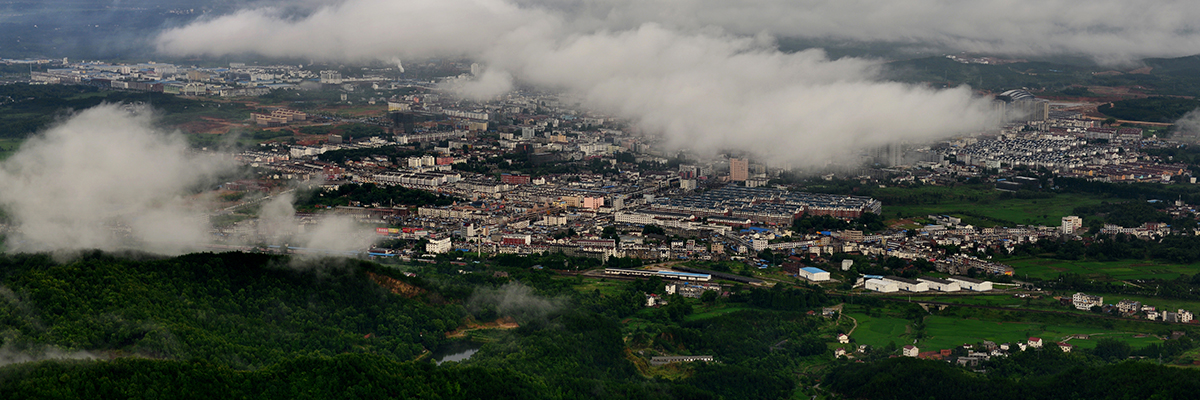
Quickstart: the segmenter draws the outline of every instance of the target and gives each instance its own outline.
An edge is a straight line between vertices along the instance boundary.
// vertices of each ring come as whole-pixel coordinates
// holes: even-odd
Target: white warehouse
[[[961,289],[960,285],[955,282],[943,279],[930,277],[919,277],[918,280],[927,284],[931,289],[943,292],[951,292],[960,291]]]
[[[959,276],[953,276],[948,278],[949,281],[958,283],[960,287],[966,290],[977,291],[989,291],[993,289],[992,282],[978,280],[971,278]]]
[[[823,281],[830,281],[830,273],[826,271],[817,268],[811,267],[800,268],[798,275],[810,281],[818,282]]]
[[[893,276],[886,276],[884,280],[895,283],[898,288],[910,292],[924,292],[929,290],[928,284],[914,280]]]
[[[900,291],[899,290],[898,286],[893,282],[880,279],[870,279],[865,282],[866,289],[879,292],[888,293]]]

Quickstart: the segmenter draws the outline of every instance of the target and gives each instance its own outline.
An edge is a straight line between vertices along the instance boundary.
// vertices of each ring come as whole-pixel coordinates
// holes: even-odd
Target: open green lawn
[[[1152,344],[1162,344],[1162,339],[1152,335],[1140,335],[1129,333],[1114,333],[1112,334],[1094,335],[1086,339],[1070,339],[1069,343],[1083,349],[1091,349],[1095,348],[1100,339],[1115,339],[1129,344],[1133,349],[1139,349]]]
[[[1000,261],[1015,268],[1014,277],[1020,278],[1024,277],[1046,279],[1053,279],[1063,273],[1075,273],[1087,276],[1094,279],[1115,280],[1146,279],[1174,279],[1183,274],[1192,275],[1200,273],[1200,264],[1187,265],[1163,263],[1144,260],[1124,260],[1107,262],[1093,261],[1073,261],[1038,258],[1028,258]]]
[[[1001,312],[981,311],[978,317],[931,315],[924,317],[924,329],[919,336],[912,329],[912,322],[906,319],[887,315],[874,317],[854,309],[844,315],[858,320],[858,328],[850,335],[855,343],[876,346],[885,346],[891,343],[901,346],[914,343],[923,351],[947,349],[962,345],[988,341],[998,343],[1016,343],[1025,341],[1030,337],[1039,337],[1049,342],[1058,342],[1077,334],[1090,335],[1088,340],[1074,339],[1070,341],[1081,348],[1093,348],[1100,338],[1113,338],[1130,344],[1133,348],[1138,349],[1162,341],[1154,336],[1135,337],[1135,336],[1161,333],[1166,327],[1147,321],[1129,321],[1117,322],[1083,319],[1077,317],[1040,314],[1030,314],[1028,319],[1021,314],[1013,314]],[[1002,300],[997,296],[985,296],[995,301]]]
[[[15,153],[15,152],[20,146],[24,139],[0,139],[0,160],[3,160]]]
[[[599,290],[600,294],[604,296],[613,296],[617,295],[623,282],[611,280],[606,280],[598,278],[583,278],[583,284],[574,286],[577,291],[584,293],[594,293],[594,291]]]
[[[911,322],[902,318],[892,317],[873,317],[859,313],[847,313],[846,315],[852,317],[858,321],[858,326],[850,336],[856,343],[879,347],[885,346],[890,342],[894,342],[898,345],[904,345],[906,339],[902,337],[906,332],[906,328]]]
[[[712,318],[723,315],[749,309],[749,307],[731,306],[718,305],[718,306],[712,308],[696,307],[693,314],[689,315],[684,318],[687,321],[694,321]]]
[[[1154,343],[1161,343],[1161,339],[1151,336],[1136,338],[1134,333],[1117,331],[1099,327],[1065,324],[1052,324],[1017,322],[1002,322],[952,317],[930,316],[925,319],[926,329],[926,337],[918,341],[917,346],[923,351],[939,350],[970,343],[975,343],[988,340],[998,343],[1015,343],[1025,341],[1030,337],[1039,337],[1048,342],[1057,342],[1066,339],[1071,335],[1080,334],[1092,335],[1088,340],[1072,339],[1069,342],[1083,348],[1094,348],[1097,341],[1102,338],[1112,338],[1126,342],[1136,349]]]
[[[1020,224],[1036,224],[1055,226],[1061,224],[1061,218],[1073,214],[1075,207],[1099,204],[1102,200],[1098,198],[1077,194],[1061,194],[1049,199],[990,199],[978,202],[953,198],[953,189],[948,189],[947,195],[950,199],[934,204],[908,205],[894,205],[884,204],[884,213],[890,218],[896,215],[908,217],[923,217],[929,215],[949,215],[962,218],[963,222],[980,227],[1013,226]],[[975,191],[977,189],[960,189]]]
[[[961,296],[932,295],[916,296],[911,296],[905,297],[914,300],[925,300],[949,303],[973,305],[993,306],[1002,307],[1025,307],[1027,304],[1026,299],[1016,298],[1008,294],[989,294],[987,295]]]

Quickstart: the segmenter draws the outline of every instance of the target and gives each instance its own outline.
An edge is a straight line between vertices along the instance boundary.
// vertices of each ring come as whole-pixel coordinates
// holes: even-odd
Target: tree
[[[664,229],[656,225],[646,225],[643,229],[642,233],[646,235],[654,234],[657,235],[665,235],[666,233]]]
[[[1128,358],[1132,351],[1131,346],[1127,343],[1111,338],[1103,338],[1098,341],[1096,348],[1092,350],[1093,354],[1110,362],[1119,361]]]
[[[671,320],[678,322],[682,321],[685,316],[692,314],[693,308],[691,304],[682,296],[677,294],[670,296],[668,305],[664,309]]]
[[[601,235],[602,238],[609,239],[619,240],[619,234],[615,226],[608,226],[603,228]]]

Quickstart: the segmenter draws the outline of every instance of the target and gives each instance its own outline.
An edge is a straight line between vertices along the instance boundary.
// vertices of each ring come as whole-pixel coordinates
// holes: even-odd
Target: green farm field
[[[4,160],[16,152],[16,151],[20,146],[24,139],[0,139],[0,160]]]
[[[1111,334],[1093,335],[1087,339],[1072,339],[1067,342],[1081,349],[1093,349],[1101,339],[1113,339],[1127,343],[1134,349],[1139,349],[1152,344],[1162,344],[1163,340],[1157,336],[1140,334],[1120,333],[1115,333]]]
[[[1018,322],[1003,322],[936,316],[925,317],[925,338],[919,340],[917,346],[924,351],[946,349],[965,344],[971,344],[987,340],[997,343],[1015,343],[1025,341],[1030,337],[1038,337],[1049,342],[1059,342],[1077,334],[1092,335],[1088,340],[1072,339],[1068,342],[1084,348],[1093,348],[1098,338],[1109,337],[1129,343],[1133,348],[1140,348],[1152,343],[1161,343],[1160,339],[1150,336],[1135,339],[1135,333],[1117,331],[1100,327],[1064,324],[1053,324]]]
[[[1048,199],[1003,199],[986,197],[978,201],[960,200],[953,194],[955,189],[945,189],[948,193],[941,198],[947,199],[934,204],[906,205],[892,205],[884,204],[884,211],[887,216],[899,215],[907,217],[923,217],[929,215],[949,215],[962,218],[963,222],[980,227],[1013,226],[1020,224],[1037,224],[1051,226],[1059,225],[1063,216],[1072,215],[1076,207],[1100,204],[1102,199],[1076,194],[1060,194]]]
[[[723,315],[750,309],[747,307],[739,307],[735,306],[731,307],[723,305],[711,308],[703,307],[696,307],[694,313],[685,317],[684,321],[697,321],[717,317]]]
[[[902,346],[912,339],[906,339],[906,332],[910,331],[911,321],[894,317],[873,317],[859,313],[848,313],[847,315],[857,321],[859,326],[849,335],[857,344],[864,344],[876,347],[886,346],[890,342],[894,342],[898,345]]]
[[[594,278],[584,278],[583,283],[574,287],[578,291],[582,293],[593,293],[598,290],[602,296],[616,296],[621,290],[622,281],[617,281]]]
[[[1000,261],[1015,268],[1014,277],[1024,277],[1046,279],[1054,279],[1063,273],[1077,273],[1094,279],[1115,280],[1150,279],[1174,279],[1183,274],[1192,275],[1200,273],[1200,264],[1184,265],[1163,263],[1145,260],[1123,260],[1107,262],[1093,261],[1073,261],[1038,258],[1025,258],[1012,260]]]
[[[1000,307],[1025,307],[1028,305],[1025,299],[1018,298],[1005,294],[990,294],[986,295],[958,296],[936,295],[923,295],[905,296],[905,298],[916,300],[924,300],[969,305],[991,306]]]

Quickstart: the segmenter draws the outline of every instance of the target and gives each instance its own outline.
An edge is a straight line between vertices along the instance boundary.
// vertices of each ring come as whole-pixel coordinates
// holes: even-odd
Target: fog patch
[[[493,311],[500,317],[511,317],[522,323],[530,321],[537,321],[544,320],[562,310],[565,305],[565,300],[557,298],[549,299],[537,295],[531,287],[518,283],[508,283],[498,288],[477,288],[466,303],[467,309],[476,315],[489,315]]]
[[[9,251],[25,252],[94,249],[109,251],[134,250],[168,254],[183,254],[206,242],[209,229],[206,198],[196,195],[196,188],[214,182],[219,175],[233,170],[234,163],[226,157],[192,151],[180,133],[156,130],[151,109],[125,105],[106,104],[79,112],[27,140],[15,154],[0,164],[0,205],[6,212],[14,228],[7,241]]]
[[[826,167],[831,164],[856,164],[858,152],[893,143],[926,141],[995,128],[1000,121],[987,100],[966,87],[939,90],[885,81],[881,76],[882,61],[851,58],[831,60],[820,49],[791,53],[779,51],[770,34],[726,28],[723,24],[690,24],[664,17],[660,20],[621,20],[592,14],[594,7],[547,6],[544,2],[515,2],[507,0],[416,0],[412,1],[352,0],[313,9],[307,16],[290,18],[269,9],[251,9],[162,32],[157,41],[160,52],[177,56],[257,53],[262,55],[344,61],[457,56],[478,60],[483,73],[447,83],[461,97],[479,100],[494,98],[522,85],[559,91],[579,100],[584,108],[631,120],[644,131],[662,136],[665,147],[713,154],[729,150],[753,152],[763,162],[785,163],[797,167]],[[633,4],[610,2],[617,11],[643,7]]]
[[[1200,109],[1196,109],[1185,114],[1178,120],[1174,122],[1173,132],[1171,138],[1175,140],[1192,143],[1200,142]]]
[[[32,346],[24,348],[20,348],[9,343],[0,346],[0,368],[13,364],[51,360],[95,360],[101,358],[93,353],[85,351],[73,351],[65,350],[55,346]]]
[[[274,197],[262,205],[257,222],[258,234],[272,242],[307,249],[337,252],[354,252],[370,246],[378,240],[378,236],[367,226],[356,221],[352,217],[335,215],[320,215],[299,217],[294,209],[295,197],[294,192],[288,192]]]

